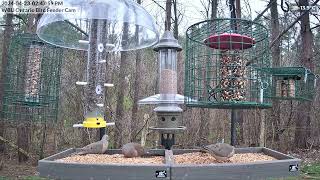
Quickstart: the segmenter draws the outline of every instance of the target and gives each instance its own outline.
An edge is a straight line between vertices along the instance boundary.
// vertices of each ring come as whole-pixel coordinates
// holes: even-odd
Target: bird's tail
[[[78,155],[82,155],[86,154],[84,150],[82,149],[84,148],[75,148],[75,150],[74,154]]]
[[[199,146],[195,146],[193,147],[200,150],[200,152],[204,153],[208,153],[209,150],[208,149],[206,145],[203,145]]]

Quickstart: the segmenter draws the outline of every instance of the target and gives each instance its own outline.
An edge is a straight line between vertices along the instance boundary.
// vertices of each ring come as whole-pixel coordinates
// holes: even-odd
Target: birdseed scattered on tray
[[[187,153],[178,155],[174,155],[174,160],[176,164],[205,164],[220,163],[224,163],[222,162],[218,162],[214,157],[207,153],[197,152],[193,152],[195,153]],[[270,156],[266,155],[262,153],[244,153],[242,154],[236,154],[232,157],[230,158],[230,162],[225,162],[228,163],[247,163],[259,161],[265,161],[276,160],[276,159]]]
[[[60,159],[54,160],[58,162],[74,163],[95,164],[163,164],[164,158],[163,156],[148,156],[144,157],[126,158],[121,154],[115,154],[111,155],[105,154],[89,154],[85,155],[73,155]]]

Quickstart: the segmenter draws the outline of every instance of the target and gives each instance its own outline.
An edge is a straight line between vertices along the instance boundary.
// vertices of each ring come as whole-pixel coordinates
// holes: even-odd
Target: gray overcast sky
[[[188,27],[193,24],[200,21],[204,20],[204,18],[202,14],[201,13],[204,9],[200,1],[202,0],[176,0],[179,4],[179,8],[183,14],[183,20],[180,25],[180,33],[184,31]],[[159,26],[160,31],[162,31],[163,25],[164,14],[165,14],[163,10],[156,5],[153,1],[153,0],[142,0],[143,4],[143,8],[144,6],[152,16],[154,16]],[[262,11],[266,5],[267,3],[262,0],[241,0],[244,5],[244,2],[249,2],[250,5],[253,13],[252,15],[254,18],[255,14],[254,11]],[[226,1],[227,0],[220,0],[220,5],[221,3],[223,8],[227,8]],[[157,2],[164,7],[165,7],[165,0],[155,0]],[[4,15],[3,14],[0,10],[0,16]],[[0,0],[0,3],[4,1],[6,0]],[[207,0],[203,0],[201,1],[205,1]]]
[[[201,12],[202,11],[204,10],[200,0],[177,0],[178,3],[181,10],[184,15],[183,19],[180,25],[180,33],[184,33],[187,28],[191,25],[195,23],[200,21],[205,20],[204,17]],[[164,17],[164,11],[156,5],[155,4],[152,0],[143,0],[143,5],[148,11],[156,20],[159,25],[160,32],[161,31],[163,31],[164,25],[164,21],[163,23]],[[242,13],[246,15],[246,16],[250,16],[249,11],[245,6],[245,2],[248,2],[250,5],[252,14],[251,15],[252,18],[256,17],[257,13],[255,12],[260,12],[267,6],[267,2],[264,0],[241,0],[242,6]],[[226,0],[219,0],[219,4],[220,2],[219,9],[225,8],[225,12],[224,16],[227,17],[229,16],[229,12],[226,11],[227,10]],[[160,3],[159,4],[165,7],[165,0],[154,0]],[[207,0],[202,0],[202,1],[206,1]]]
[[[201,3],[201,1],[208,1],[206,0],[177,0],[178,4],[178,8],[181,12],[183,14],[183,18],[181,22],[179,27],[180,34],[183,34],[187,28],[193,24],[206,19],[201,12],[204,8]],[[154,3],[154,1],[158,2],[161,6],[165,7],[165,0],[142,0],[143,4],[142,5],[155,19],[158,25],[160,32],[163,32],[164,26],[164,19],[165,13],[163,9],[159,8],[159,6]],[[258,13],[255,12],[261,12],[267,5],[269,0],[241,0],[242,6],[242,16],[246,16],[247,19],[254,19]],[[228,0],[219,0],[219,6],[218,10],[221,12],[224,8],[224,14],[219,17],[229,17],[228,6],[227,8],[226,1]],[[250,12],[246,5],[247,3],[250,5],[251,13]],[[292,3],[295,1],[293,0],[286,0]],[[281,9],[279,8],[279,13],[283,13]],[[4,15],[0,10],[0,16]],[[4,1],[6,0],[0,0],[0,3]],[[315,18],[311,17],[311,21]],[[278,4],[281,2],[278,0]]]

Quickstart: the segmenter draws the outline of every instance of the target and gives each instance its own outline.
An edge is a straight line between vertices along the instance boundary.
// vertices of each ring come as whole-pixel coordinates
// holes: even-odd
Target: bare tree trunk
[[[178,77],[177,86],[177,93],[179,94],[183,94],[184,86],[184,62],[183,58],[182,53],[180,50],[177,54],[177,71],[179,75]],[[178,41],[179,37],[179,30],[178,17],[177,12],[178,14],[177,4],[177,0],[173,0],[174,14],[174,36]]]
[[[270,113],[271,113],[271,121],[274,126],[274,130],[275,132],[274,137],[272,141],[276,143],[277,144],[272,144],[273,148],[274,146],[279,147],[279,135],[278,131],[280,127],[280,101],[276,99],[274,99],[272,103],[273,103],[273,106]],[[279,34],[280,33],[279,24],[279,16],[277,7],[277,3],[272,3],[272,4],[270,8],[271,14],[271,42],[275,40]],[[280,40],[278,39],[275,44],[271,49],[272,55],[272,66],[275,67],[279,67],[281,63],[280,56]],[[276,85],[275,81],[273,81],[273,87],[277,86]],[[272,1],[274,0],[270,0],[270,4]]]
[[[126,90],[125,86],[122,85],[126,84],[125,76],[126,78],[126,72],[127,62],[128,52],[121,52],[120,64],[119,81],[118,92],[117,96],[116,113],[116,132],[118,133],[115,133],[115,145],[113,145],[117,148],[121,146],[123,142],[123,138],[124,132],[122,131],[125,131],[124,126],[125,121],[124,116],[124,105],[123,107],[124,102],[125,90]]]
[[[134,84],[133,89],[134,87],[133,103],[131,121],[131,141],[135,141],[135,136],[137,129],[138,122],[137,118],[138,114],[138,102],[140,95],[141,71],[142,70],[141,66],[142,52],[141,50],[137,50],[136,53],[136,58],[135,73]],[[136,29],[136,33],[138,33],[139,28],[137,25]],[[141,0],[137,0],[137,4],[141,4]]]
[[[199,131],[199,135],[198,139],[197,146],[199,146],[203,145],[208,144],[209,128],[209,118],[208,120],[209,113],[209,109],[205,108],[200,108],[199,112],[200,120]]]
[[[117,98],[116,111],[116,132],[114,137],[115,141],[114,147],[118,148],[123,144],[125,137],[123,136],[127,133],[125,127],[125,123],[129,123],[124,119],[124,98],[126,90],[126,85],[125,87],[126,82],[125,78],[127,73],[127,64],[128,52],[123,51],[125,52],[121,52],[120,62],[119,83],[117,88],[118,90]],[[122,38],[124,40],[123,43],[126,43],[128,38],[128,23],[124,23],[124,28]]]
[[[310,139],[311,120],[310,115],[312,102],[299,102],[297,109],[298,111],[296,119],[295,139],[295,143],[296,147],[301,148],[306,148],[307,146],[307,141],[309,137]],[[302,65],[308,68],[313,71],[314,70],[313,57],[312,59],[313,51],[313,36],[312,32],[310,28],[310,24],[309,13],[306,13],[301,19],[301,28],[300,32],[302,43],[302,50],[300,60]],[[307,6],[309,5],[308,0],[299,0],[299,6]],[[299,12],[303,14],[303,11]]]
[[[3,42],[7,42],[5,43],[3,43],[2,50],[1,72],[0,83],[0,111],[1,115],[0,124],[0,136],[4,136],[6,128],[5,125],[2,112],[3,104],[4,88],[5,78],[6,80],[5,73],[8,62],[9,48],[9,47],[11,38],[12,32],[13,34],[13,29],[12,25],[13,15],[11,14],[6,14],[6,18],[5,23],[6,24],[5,29],[3,35]],[[3,152],[5,148],[5,143],[1,141],[0,142],[0,152]]]
[[[137,130],[138,120],[138,101],[140,97],[140,91],[141,73],[142,68],[141,67],[141,56],[142,52],[139,50],[137,50],[136,53],[136,68],[134,83],[134,87],[133,104],[132,110],[131,129],[131,141],[135,141],[135,139],[133,139],[135,135]]]
[[[166,13],[165,26],[165,30],[169,30],[170,32],[171,28],[171,16],[172,18],[171,14],[172,0],[166,0]]]
[[[36,28],[37,26],[36,22],[37,14],[30,14],[29,16],[28,14],[27,26],[26,30],[29,34],[30,33],[36,32]]]
[[[17,126],[17,143],[18,147],[22,149],[27,152],[29,151],[30,133],[31,135],[30,128],[30,124],[28,123],[22,123]],[[24,162],[28,160],[28,156],[27,156],[19,151],[18,152],[18,156],[19,162]]]
[[[178,23],[177,8],[177,0],[173,0],[174,14],[174,36],[177,40],[178,38]]]
[[[236,109],[238,110],[235,110],[237,121],[237,123],[239,127],[239,134],[237,134],[237,144],[241,144],[239,143],[244,141],[242,140],[246,137],[243,137],[243,131],[245,127],[244,126],[244,114],[243,116],[244,111],[240,109]],[[236,0],[235,3],[236,3],[236,7],[235,12],[236,10],[235,14],[236,12],[236,18],[241,18],[241,5],[240,0]]]
[[[215,19],[216,17],[217,19],[217,14],[218,0],[212,0],[211,5],[212,12],[211,15],[211,20]]]
[[[259,145],[260,147],[264,147],[265,145],[265,134],[266,120],[265,111],[266,110],[262,109],[260,111],[260,130],[259,141]]]
[[[206,108],[200,108],[200,110],[195,112],[199,112],[200,121],[199,130],[199,138],[197,143],[198,147],[200,145],[206,144],[208,143],[209,129],[209,125],[208,127],[209,121],[208,117],[210,113],[210,110]],[[211,12],[211,19],[215,19],[217,14],[217,0],[213,0],[213,1],[211,4],[212,11]],[[206,79],[206,71],[203,72],[203,84],[207,84]],[[206,88],[203,93],[204,98],[206,93]],[[208,58],[207,61],[209,60]]]
[[[237,18],[241,18],[241,5],[240,0],[236,0],[235,3],[236,1],[236,7],[235,12],[236,10],[236,16]]]

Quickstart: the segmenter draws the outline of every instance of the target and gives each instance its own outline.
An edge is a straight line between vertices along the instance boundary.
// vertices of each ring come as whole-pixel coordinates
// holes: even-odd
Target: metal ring
[[[267,88],[269,85],[269,83],[265,81],[264,82],[260,81],[260,88],[263,89],[267,89]]]

